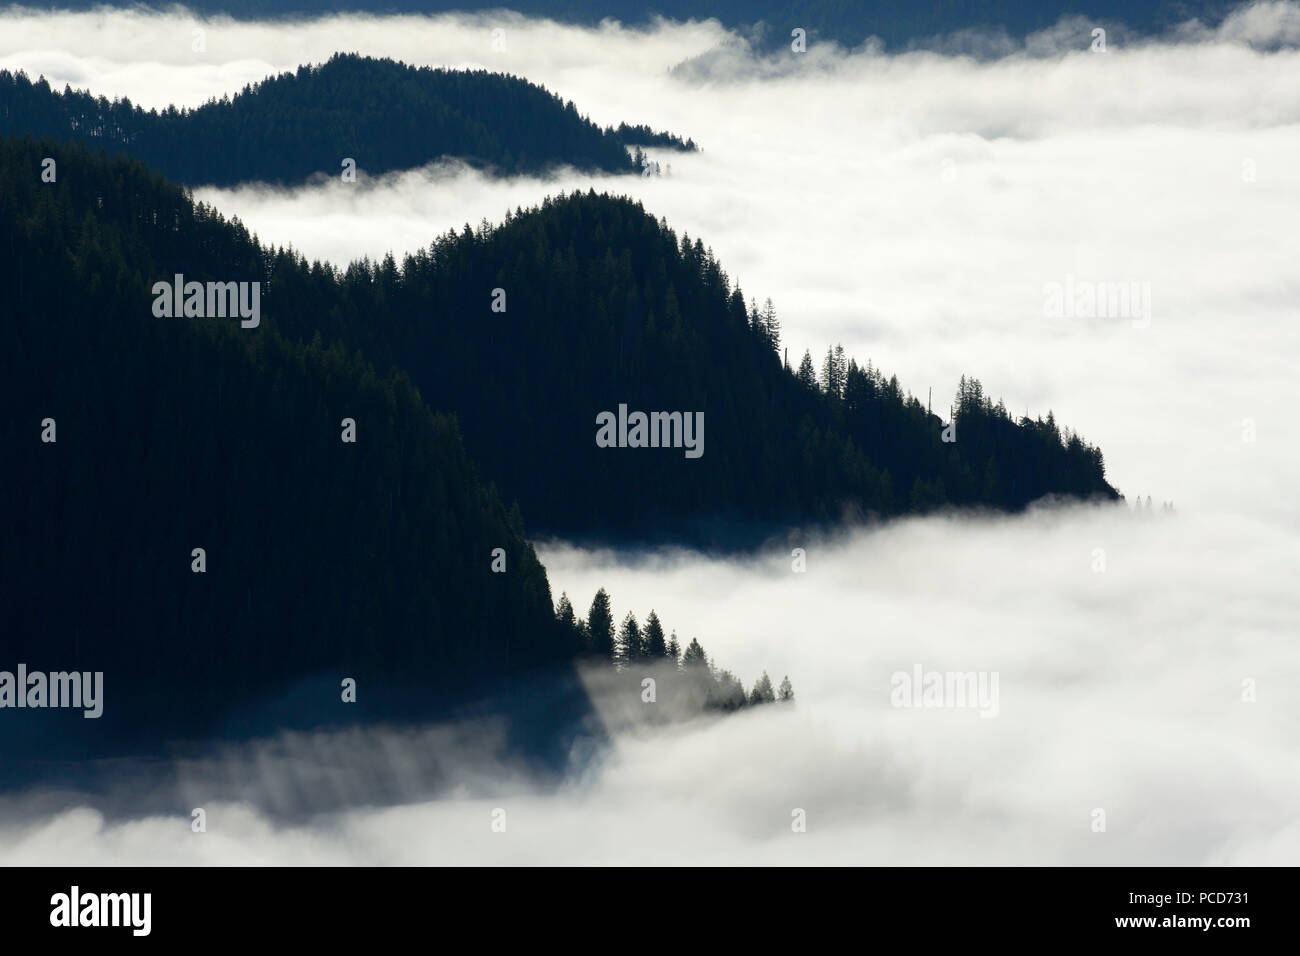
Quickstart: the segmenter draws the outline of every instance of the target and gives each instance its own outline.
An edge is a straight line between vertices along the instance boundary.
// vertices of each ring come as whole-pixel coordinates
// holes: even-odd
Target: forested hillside
[[[633,201],[590,193],[561,197],[512,215],[501,226],[446,235],[416,257],[351,267],[343,280],[358,316],[383,316],[379,321],[340,320],[338,330],[380,361],[406,367],[435,407],[456,410],[472,455],[525,509],[537,528],[570,536],[671,538],[724,547],[795,523],[834,522],[856,514],[894,515],[948,504],[1017,509],[1047,494],[1116,497],[1105,480],[1101,453],[1047,419],[1014,421],[986,400],[977,383],[962,386],[953,441],[944,441],[945,423],[879,371],[841,357],[833,381],[818,388],[782,365],[776,310],[749,303],[699,238],[679,236]],[[597,447],[596,417],[623,404],[630,410],[700,412],[705,425],[705,451],[696,459],[673,449]],[[494,288],[507,294],[506,312],[491,311]],[[286,315],[300,336],[308,333],[310,312],[295,320]]]
[[[270,320],[245,329],[238,318],[158,318],[153,309],[152,283],[183,270],[188,281],[264,281],[267,301],[287,301],[296,279],[247,238],[140,165],[45,143],[4,139],[0,141],[0,302],[7,345],[0,352],[0,437],[4,466],[0,671],[103,671],[107,698],[102,718],[86,721],[78,711],[22,711],[22,732],[0,735],[0,781],[17,765],[3,762],[21,751],[50,760],[110,752],[133,741],[258,732],[328,722],[430,715],[517,675],[549,675],[539,691],[514,697],[560,723],[580,717],[582,698],[570,665],[583,656],[626,663],[670,653],[628,622],[615,634],[609,597],[601,591],[588,624],[564,599],[554,609],[546,574],[525,538],[522,519],[470,465],[453,419],[432,412],[403,373],[376,369],[333,335],[303,343],[282,337]],[[746,699],[735,678],[673,646],[702,703],[728,707]],[[295,276],[343,293],[332,278],[319,271]],[[341,681],[357,681],[357,704],[342,703]],[[42,160],[56,161],[57,182],[41,182]]]
[[[343,345],[364,355],[384,375],[397,368],[409,375],[431,408],[456,415],[471,457],[508,500],[518,501],[536,531],[616,541],[675,541],[726,548],[753,542],[784,527],[873,513],[888,516],[950,504],[1015,509],[1047,494],[1117,497],[1105,480],[1101,453],[1047,419],[1014,421],[985,398],[978,383],[962,384],[954,434],[893,378],[840,356],[821,385],[782,365],[775,311],[750,306],[700,240],[678,235],[631,200],[580,192],[510,214],[503,224],[448,234],[404,262],[354,263],[343,270],[259,245],[245,230],[152,178],[132,166],[71,195],[74,212],[87,221],[105,221],[104,208],[133,211],[104,223],[155,266],[158,275],[257,276],[263,281],[263,324],[293,342]],[[703,415],[702,452],[689,458],[681,448],[598,447],[597,417],[622,405],[633,411]]]
[[[627,147],[641,144],[693,150],[694,143],[641,126],[602,130],[577,112],[576,106],[521,78],[491,72],[416,68],[389,60],[338,54],[322,65],[300,67],[194,109],[143,110],[125,99],[111,101],[84,91],[53,91],[46,81],[0,70],[0,134],[68,139],[138,158],[170,179],[190,184],[232,185],[248,181],[297,183],[316,173],[341,176],[346,158],[370,174],[417,167],[447,156],[502,174],[537,173],[562,163],[591,171],[632,172],[639,169]]]

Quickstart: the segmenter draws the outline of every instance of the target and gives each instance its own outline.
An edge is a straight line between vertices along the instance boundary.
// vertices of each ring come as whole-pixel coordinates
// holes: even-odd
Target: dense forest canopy
[[[601,129],[577,112],[576,106],[521,78],[498,73],[413,67],[390,60],[338,53],[323,65],[300,67],[194,109],[143,110],[126,99],[111,100],[68,88],[58,93],[42,78],[33,81],[24,74],[0,71],[0,134],[45,136],[74,141],[136,157],[171,179],[190,184],[232,185],[248,181],[297,183],[315,174],[342,175],[345,160],[372,174],[417,167],[441,158],[454,158],[501,174],[536,173],[564,163],[588,171],[633,172],[642,168],[628,148],[645,145],[687,150],[696,144],[643,125]]]
[[[245,329],[238,320],[159,319],[151,309],[151,284],[179,269],[192,281],[261,281],[271,302],[294,288],[273,253],[138,163],[45,142],[0,138],[0,268],[6,347],[0,351],[0,447],[5,448],[0,670],[103,672],[109,703],[99,720],[64,711],[27,711],[21,733],[0,736],[0,783],[56,757],[99,756],[163,738],[240,735],[354,719],[429,716],[502,683],[544,673],[546,694],[507,694],[521,706],[541,707],[524,724],[548,727],[581,719],[584,701],[572,665],[587,657],[628,666],[651,658],[677,664],[701,707],[764,703],[705,657],[699,643],[665,642],[656,615],[607,639],[599,609],[611,607],[602,590],[593,627],[563,599],[554,607],[547,576],[525,536],[523,518],[470,463],[454,418],[432,411],[404,372],[377,368],[338,336],[286,337],[270,320]],[[342,295],[341,280],[319,266],[296,277]],[[340,681],[357,681],[357,710],[342,709]],[[58,180],[43,183],[44,160],[54,160]]]
[[[810,387],[782,363],[776,309],[749,304],[700,239],[680,236],[631,200],[587,192],[549,199],[536,209],[514,211],[503,224],[447,234],[423,252],[397,261],[353,264],[342,277],[359,315],[384,316],[378,321],[341,321],[337,329],[369,355],[408,370],[434,407],[455,410],[474,458],[524,507],[537,529],[563,535],[643,539],[678,538],[692,544],[724,547],[794,524],[839,522],[846,514],[894,515],[948,504],[1016,509],[1048,494],[1113,497],[1099,451],[1047,420],[1016,420],[981,398],[957,397],[956,441],[944,441],[945,423],[878,370],[844,359],[832,387]],[[591,427],[598,415],[621,404],[640,409],[703,413],[707,449],[698,460],[656,449],[616,450],[598,447]],[[505,313],[490,310],[494,288],[509,296]],[[302,337],[311,321],[286,317]]]
[[[536,209],[514,211],[503,224],[451,232],[420,253],[395,261],[354,263],[336,277],[346,295],[302,286],[306,264],[281,251],[273,264],[296,288],[278,317],[286,334],[304,338],[322,330],[321,310],[302,306],[325,294],[341,312],[321,334],[340,336],[379,363],[408,370],[434,408],[456,411],[472,455],[544,532],[618,540],[671,540],[726,548],[793,524],[836,523],[849,514],[893,515],[951,504],[1015,510],[1049,494],[1114,498],[1099,450],[1058,427],[1053,418],[1016,420],[984,398],[978,384],[961,385],[953,424],[931,414],[892,377],[839,355],[832,383],[810,384],[782,365],[776,309],[749,303],[700,240],[678,235],[631,200],[587,192],[549,199]],[[623,406],[703,415],[706,449],[699,459],[666,450],[599,448],[594,427],[599,415]],[[492,310],[499,289],[504,312]]]
[[[517,500],[537,532],[618,542],[671,541],[724,549],[753,543],[790,525],[839,522],[850,515],[890,516],[948,505],[1018,509],[1045,495],[1118,497],[1105,479],[1101,452],[1047,418],[1013,418],[985,397],[978,382],[961,385],[952,421],[944,421],[880,370],[831,351],[829,376],[818,382],[782,363],[776,309],[749,303],[700,240],[677,234],[630,199],[578,192],[510,213],[502,224],[450,232],[416,255],[339,267],[308,262],[290,250],[264,248],[240,226],[129,163],[90,192],[72,192],[76,214],[99,222],[157,266],[153,279],[205,274],[222,281],[251,276],[263,282],[263,323],[288,341],[359,352],[383,374],[407,374],[432,409],[456,415],[470,456],[509,500]],[[693,459],[673,449],[599,447],[596,420],[620,409],[702,415],[704,452]],[[164,199],[139,199],[142,182]]]
[[[792,524],[835,523],[852,514],[894,515],[954,504],[1016,509],[1046,494],[1113,497],[1099,450],[1047,419],[1014,419],[972,379],[963,379],[946,423],[877,369],[829,348],[818,376],[809,354],[793,369],[783,364],[776,308],[748,302],[700,239],[678,234],[629,199],[577,192],[442,236],[414,256],[336,267],[268,246],[138,161],[39,140],[0,139],[0,282],[6,290],[3,433],[9,481],[0,574],[6,582],[5,651],[32,668],[102,670],[117,686],[112,718],[71,739],[90,751],[132,736],[234,733],[337,718],[337,681],[348,676],[367,688],[371,716],[426,714],[493,683],[547,671],[567,704],[549,710],[574,722],[583,708],[571,667],[584,656],[621,665],[663,659],[681,666],[687,697],[704,707],[736,708],[776,697],[765,675],[748,691],[698,644],[665,639],[657,617],[616,619],[603,591],[582,618],[565,598],[554,608],[547,578],[524,534],[524,513],[543,531],[614,541],[678,541],[734,549]],[[701,456],[673,448],[600,447],[597,420],[619,407],[701,416]],[[158,310],[176,276],[202,284],[257,284],[261,312],[256,323]],[[62,713],[4,746],[48,747]]]

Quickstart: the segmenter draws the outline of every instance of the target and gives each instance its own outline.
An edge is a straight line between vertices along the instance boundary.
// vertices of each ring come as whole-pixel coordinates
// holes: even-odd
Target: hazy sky
[[[630,735],[560,795],[535,793],[509,772],[481,775],[458,798],[333,816],[275,832],[253,811],[232,807],[200,838],[180,818],[105,826],[93,811],[0,829],[0,858],[39,863],[45,853],[72,859],[349,861],[1080,862],[1151,863],[1300,862],[1298,606],[1296,364],[1300,356],[1300,52],[1300,6],[1268,3],[1239,14],[1217,31],[1186,28],[1174,39],[1094,53],[1052,37],[1000,59],[825,49],[758,62],[715,23],[584,30],[503,18],[339,18],[284,27],[132,14],[0,15],[0,64],[148,105],[190,104],[339,50],[516,72],[563,95],[599,123],[647,123],[695,138],[704,153],[670,156],[672,178],[560,176],[495,180],[452,166],[288,191],[199,189],[198,194],[268,239],[338,263],[426,246],[438,233],[577,186],[633,194],[676,229],[702,238],[751,297],[774,299],[793,361],[837,341],[943,408],[965,372],[1016,413],[1048,411],[1104,450],[1110,479],[1124,492],[1177,503],[1176,518],[1083,508],[1011,519],[911,520],[835,543],[808,542],[807,573],[793,573],[787,548],[738,563],[673,553],[632,559],[549,544],[542,549],[556,595],[565,588],[583,610],[598,585],[609,587],[618,613],[652,607],[750,683],[762,668],[795,681],[797,707],[645,736]],[[999,673],[999,715],[891,708],[890,674],[922,668]],[[1072,281],[1150,284],[1150,322],[1048,316],[1045,290]],[[491,834],[487,815],[498,805],[511,814],[507,834]],[[808,833],[790,833],[790,811],[807,810]],[[206,53],[191,50],[194,24],[206,28]],[[1093,809],[1107,810],[1107,833],[1089,829]],[[506,51],[491,51],[491,29],[506,29]],[[1256,681],[1256,703],[1243,702],[1243,680]]]

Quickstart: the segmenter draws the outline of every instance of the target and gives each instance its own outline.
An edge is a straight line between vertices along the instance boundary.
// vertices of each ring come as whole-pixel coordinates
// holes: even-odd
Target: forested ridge
[[[839,355],[832,381],[808,382],[782,364],[779,319],[770,304],[759,309],[727,275],[700,238],[680,236],[633,201],[589,192],[554,198],[531,210],[515,210],[503,224],[445,235],[417,256],[349,267],[342,281],[363,302],[373,296],[383,303],[380,322],[340,322],[342,335],[364,335],[363,351],[408,369],[434,407],[455,409],[474,458],[524,507],[537,529],[564,535],[663,540],[724,547],[794,524],[837,523],[847,515],[895,515],[949,504],[1014,510],[1048,494],[1113,497],[1100,452],[1047,418],[1013,420],[984,396],[979,382],[962,383],[956,401],[955,442],[944,442],[945,422],[878,370]],[[623,403],[630,409],[703,412],[706,449],[697,460],[668,449],[600,449],[594,439],[596,416]],[[508,294],[506,313],[489,309],[493,288]]]
[[[195,109],[143,110],[125,98],[113,100],[66,88],[61,92],[20,72],[0,71],[0,133],[69,140],[135,157],[172,180],[194,185],[228,186],[250,181],[294,184],[318,173],[341,176],[345,158],[370,175],[417,167],[441,158],[454,158],[500,174],[539,173],[563,163],[587,171],[632,172],[641,169],[628,147],[647,145],[688,150],[696,144],[642,125],[602,129],[578,113],[576,106],[519,77],[485,71],[435,69],[351,54],[336,54],[327,63],[273,76],[230,97],[214,99]]]
[[[523,518],[470,463],[453,418],[431,411],[404,372],[377,368],[336,336],[300,341],[265,321],[253,330],[227,319],[158,319],[151,310],[151,285],[178,270],[194,281],[267,281],[270,302],[293,287],[271,253],[135,161],[95,156],[79,148],[0,138],[0,287],[6,346],[0,353],[0,446],[5,449],[0,619],[0,669],[103,671],[108,701],[100,720],[84,720],[79,712],[26,711],[21,733],[0,735],[0,755],[103,756],[128,743],[223,733],[244,736],[296,724],[429,715],[515,675],[546,674],[545,720],[578,720],[582,708],[571,665],[584,658],[634,664],[645,656],[668,660],[668,648],[627,623],[615,633],[604,591],[586,618],[576,617],[566,597],[554,606],[547,577],[525,535]],[[692,641],[672,654],[701,706],[732,707],[769,698],[748,694]],[[340,680],[357,680],[357,710],[341,703]],[[58,182],[40,181],[45,158],[57,162]],[[342,441],[346,418],[355,423],[355,442]],[[22,770],[10,761],[0,778]]]
[[[177,273],[262,280],[264,324],[290,341],[358,351],[384,375],[399,369],[417,386],[429,408],[456,415],[469,455],[508,500],[517,501],[536,532],[617,542],[677,542],[725,549],[752,543],[791,525],[840,523],[846,516],[895,515],[949,505],[1016,510],[1045,495],[1118,497],[1106,481],[1101,451],[1058,425],[1053,417],[1012,419],[973,379],[961,383],[953,422],[946,422],[880,370],[832,351],[822,378],[782,365],[776,310],[749,303],[700,240],[678,235],[632,200],[587,192],[552,198],[535,209],[512,211],[501,224],[451,232],[404,261],[356,262],[342,269],[262,246],[240,226],[130,164],[114,167],[113,180],[96,184],[108,209],[135,209],[131,216],[111,218],[98,207],[100,193],[75,193],[79,215],[99,221],[152,258],[162,279]],[[688,458],[678,449],[597,447],[597,416],[625,404],[631,410],[703,413],[703,457]]]

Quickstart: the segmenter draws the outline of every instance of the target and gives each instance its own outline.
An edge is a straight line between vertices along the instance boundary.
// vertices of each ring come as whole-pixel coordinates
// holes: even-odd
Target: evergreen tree
[[[611,660],[615,653],[614,628],[609,597],[604,588],[600,588],[594,597],[587,618],[588,642],[588,652]]]
[[[774,308],[771,298],[766,299],[761,318],[762,329],[766,340],[775,353],[780,354],[780,323]]]
[[[800,363],[796,377],[801,384],[810,389],[816,388],[817,384],[816,374],[809,350],[806,350]]]
[[[667,648],[667,656],[681,667],[681,649],[675,630],[671,635]]]
[[[708,658],[702,646],[697,639],[692,638],[683,655],[682,660],[683,667],[689,669],[708,668]]]
[[[653,659],[665,658],[669,652],[662,626],[656,613],[652,608],[643,631],[643,642],[645,646],[647,656]]]
[[[838,380],[833,347],[828,347],[826,355],[822,365],[821,376],[821,384],[823,392],[828,396],[838,394]]]
[[[625,616],[619,630],[617,649],[619,664],[630,665],[635,663],[643,658],[642,637],[641,630],[633,613],[629,611]]]
[[[749,700],[750,704],[762,704],[776,701],[776,696],[771,681],[765,670],[752,688]]]
[[[565,592],[562,592],[560,599],[557,606],[556,616],[557,620],[566,631],[572,631],[576,629],[576,623],[574,611],[572,605]]]
[[[842,345],[837,345],[832,348],[828,347],[822,370],[822,385],[824,393],[831,396],[843,397],[848,370],[846,357]]]
[[[784,677],[780,686],[778,698],[781,702],[792,702],[794,699],[794,693],[788,675]]]
[[[562,594],[556,610],[556,619],[560,632],[559,638],[562,643],[569,648],[570,653],[576,655],[582,653],[586,646],[587,638],[583,629],[583,623],[576,618],[572,605],[568,598],[566,592]]]
[[[707,702],[710,707],[728,711],[735,710],[745,706],[748,702],[743,685],[729,670],[719,669],[711,675],[711,685],[707,693]]]

